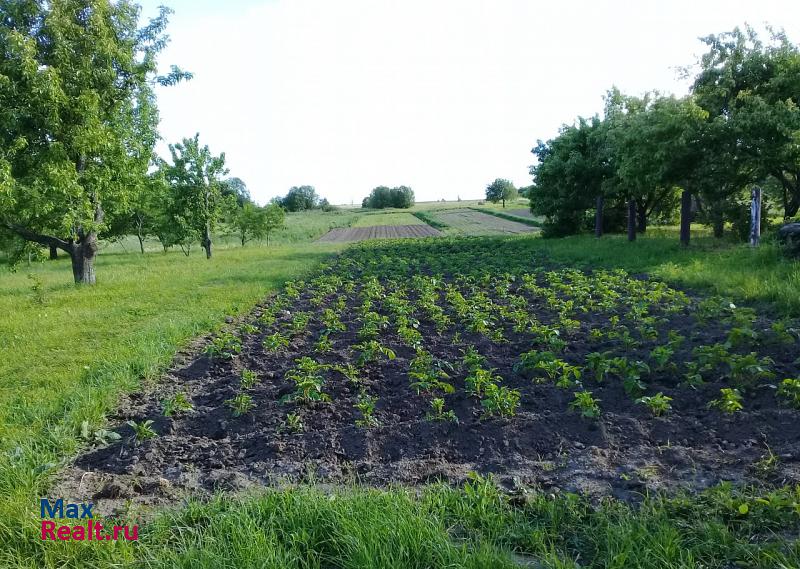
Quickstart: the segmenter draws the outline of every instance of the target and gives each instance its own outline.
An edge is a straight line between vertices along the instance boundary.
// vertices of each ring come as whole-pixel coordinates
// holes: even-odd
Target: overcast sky
[[[481,197],[487,183],[500,176],[522,186],[530,184],[531,149],[538,140],[554,137],[560,125],[601,111],[604,92],[614,84],[631,95],[654,89],[667,93],[686,94],[687,84],[678,77],[677,68],[693,63],[704,49],[697,37],[729,30],[746,22],[761,28],[766,23],[785,28],[791,40],[800,43],[800,0],[557,1],[503,0],[141,0],[146,17],[164,2],[175,10],[168,32],[173,40],[161,59],[164,66],[174,63],[196,74],[192,82],[158,91],[162,137],[170,143],[198,132],[215,153],[225,151],[232,176],[243,178],[255,199],[262,203],[296,185],[312,185],[333,203],[358,203],[375,185],[410,185],[419,201]]]

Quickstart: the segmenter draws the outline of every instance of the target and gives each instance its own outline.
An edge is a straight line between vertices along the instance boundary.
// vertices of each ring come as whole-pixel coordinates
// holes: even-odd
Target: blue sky
[[[634,95],[652,89],[683,95],[689,86],[678,78],[677,68],[694,62],[703,49],[697,37],[729,30],[746,22],[759,27],[766,23],[785,28],[793,42],[800,42],[800,2],[790,0],[626,1],[599,0],[546,2],[530,0],[142,0],[144,15],[151,15],[162,2],[175,10],[168,32],[173,40],[161,58],[164,66],[174,63],[195,73],[194,81],[158,92],[162,135],[167,143],[198,133],[214,152],[225,152],[232,175],[244,179],[255,199],[262,203],[296,185],[311,184],[333,203],[357,203],[376,185],[410,185],[420,201],[482,197],[486,183],[503,176],[522,186],[530,183],[528,172],[536,139],[553,137],[562,123],[602,111],[602,96],[613,84]]]

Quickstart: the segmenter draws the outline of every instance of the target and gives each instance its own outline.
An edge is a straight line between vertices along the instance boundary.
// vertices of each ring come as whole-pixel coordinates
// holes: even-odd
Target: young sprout
[[[285,419],[279,428],[279,432],[299,433],[303,431],[304,427],[300,415],[296,413],[288,413]]]
[[[231,359],[236,355],[240,353],[242,348],[240,340],[230,332],[226,332],[214,338],[210,344],[206,347],[205,352],[211,359],[221,359],[226,360]]]
[[[709,407],[717,408],[722,412],[728,414],[733,414],[742,410],[743,406],[742,402],[743,398],[738,390],[734,388],[722,388],[720,391],[720,398],[710,401]]]
[[[645,396],[636,400],[636,403],[646,405],[656,417],[660,416],[666,412],[672,409],[670,404],[672,398],[664,395],[660,392],[653,396]]]
[[[162,402],[164,416],[169,417],[182,412],[188,412],[193,410],[193,406],[188,397],[184,392],[178,392],[171,398],[167,399]]]
[[[241,393],[225,402],[227,406],[231,409],[234,417],[239,417],[245,415],[255,407],[252,397],[247,394]]]
[[[426,417],[428,420],[435,421],[458,423],[458,419],[454,411],[455,410],[444,410],[445,401],[441,398],[434,398],[431,402],[431,410]]]
[[[157,434],[152,427],[154,421],[149,419],[138,423],[132,419],[126,423],[133,428],[135,440],[141,442],[157,436]]]
[[[367,428],[379,426],[379,421],[374,415],[376,404],[378,400],[377,397],[371,396],[363,392],[362,391],[355,406],[362,413],[362,418],[357,420],[356,421],[356,426]]]
[[[587,391],[579,391],[574,393],[574,400],[570,403],[569,407],[580,412],[583,417],[594,419],[599,417],[601,412],[599,405],[599,399],[594,398],[591,392]]]
[[[481,403],[484,416],[491,416],[510,417],[515,415],[520,401],[520,392],[517,390],[512,390],[494,383],[490,383],[485,388],[485,396]]]
[[[797,409],[800,409],[800,378],[798,379],[784,379],[779,386],[778,391],[778,395],[785,398],[787,404]]]
[[[249,369],[243,369],[241,373],[240,384],[241,388],[245,390],[253,388],[257,384],[259,380],[257,372]]]
[[[273,334],[265,337],[262,343],[262,345],[267,352],[272,353],[276,353],[288,347],[289,343],[289,339],[283,336],[278,331]]]

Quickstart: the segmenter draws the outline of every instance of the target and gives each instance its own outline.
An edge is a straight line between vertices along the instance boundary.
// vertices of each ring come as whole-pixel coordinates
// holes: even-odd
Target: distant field
[[[318,240],[321,243],[335,243],[354,242],[375,239],[388,239],[434,237],[441,235],[441,232],[425,224],[420,222],[412,225],[386,225],[362,227],[343,228],[333,229]]]
[[[423,225],[423,222],[408,212],[388,211],[390,212],[373,212],[365,213],[354,222],[350,227],[392,226],[393,225]]]
[[[535,219],[535,217],[529,209],[509,209],[507,213],[514,216],[527,218],[531,219]]]
[[[534,232],[538,229],[524,224],[496,217],[491,215],[468,209],[454,209],[434,213],[434,217],[440,222],[445,224],[461,235],[474,236],[509,235]]]

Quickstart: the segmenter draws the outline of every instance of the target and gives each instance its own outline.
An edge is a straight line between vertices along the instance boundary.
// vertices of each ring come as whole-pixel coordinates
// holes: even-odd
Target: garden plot
[[[521,223],[504,219],[488,214],[468,209],[455,209],[441,212],[436,212],[435,216],[438,220],[462,234],[472,236],[507,235],[536,232],[540,229]]]
[[[410,225],[379,225],[363,227],[339,228],[333,229],[321,237],[317,242],[354,242],[377,239],[419,238],[426,237],[437,237],[442,233],[426,224],[418,223]]]
[[[509,241],[501,258],[492,242],[436,241],[358,246],[305,282],[288,283],[283,292],[256,309],[249,321],[211,339],[202,353],[189,353],[152,393],[129,397],[113,419],[121,439],[82,455],[59,490],[66,495],[120,505],[126,500],[171,501],[183,490],[200,492],[310,479],[317,481],[422,484],[433,480],[462,481],[470,472],[491,473],[513,489],[531,486],[630,498],[652,489],[705,488],[721,481],[800,482],[800,370],[797,322],[772,320],[720,298],[697,298],[663,284],[615,271],[584,272],[569,268],[535,267],[524,240]]]

